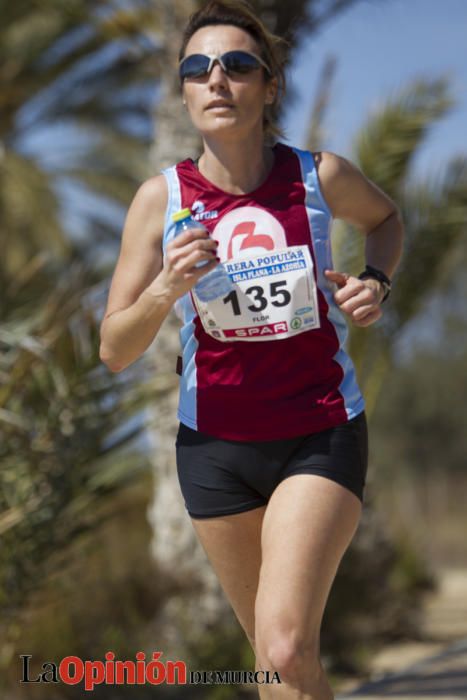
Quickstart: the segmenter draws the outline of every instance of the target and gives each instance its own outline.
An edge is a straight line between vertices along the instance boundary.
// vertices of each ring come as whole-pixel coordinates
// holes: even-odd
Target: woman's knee
[[[262,628],[258,625],[255,635],[255,645],[259,656],[264,666],[271,670],[278,671],[283,680],[298,680],[303,678],[304,674],[308,675],[319,674],[321,670],[319,643],[319,631],[312,635],[305,637],[301,631],[293,625],[285,627],[278,624],[270,623]]]

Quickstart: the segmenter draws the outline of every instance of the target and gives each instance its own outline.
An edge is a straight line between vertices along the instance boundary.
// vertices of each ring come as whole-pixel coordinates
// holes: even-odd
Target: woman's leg
[[[236,514],[203,519],[192,518],[191,522],[230,603],[254,650],[255,650],[255,626],[254,613],[261,561],[261,530],[266,506],[261,506],[250,510]]]
[[[320,627],[327,599],[341,559],[356,531],[361,513],[361,502],[350,490],[330,479],[313,474],[297,474],[285,478],[274,491],[264,513],[262,532],[262,563],[255,607],[255,636],[257,659],[262,668],[278,671],[283,685],[262,686],[260,697],[277,700],[332,700],[333,695],[320,661]]]

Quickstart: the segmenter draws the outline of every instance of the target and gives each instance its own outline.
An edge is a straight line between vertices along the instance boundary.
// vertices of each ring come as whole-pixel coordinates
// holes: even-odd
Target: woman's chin
[[[201,135],[230,134],[238,134],[241,129],[241,127],[235,119],[231,117],[225,117],[221,118],[217,118],[214,120],[210,120],[209,124],[205,123],[198,127]]]

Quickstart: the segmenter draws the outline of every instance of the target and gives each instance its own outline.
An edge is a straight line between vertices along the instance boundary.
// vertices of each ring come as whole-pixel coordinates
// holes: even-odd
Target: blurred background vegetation
[[[168,498],[167,483],[176,488],[173,447],[177,385],[171,352],[178,341],[178,325],[170,316],[158,341],[165,354],[150,352],[125,372],[113,376],[98,359],[98,329],[118,248],[125,211],[140,182],[166,165],[198,152],[200,144],[180,106],[175,64],[181,31],[197,1],[131,0],[0,1],[0,40],[0,447],[0,691],[7,700],[26,697],[28,686],[19,686],[20,654],[33,654],[32,674],[69,654],[99,660],[110,648],[122,659],[133,659],[137,650],[163,650],[167,658],[183,657],[192,668],[252,668],[253,656],[239,626],[215,585],[209,589],[203,576],[185,576],[186,553],[194,546],[187,515]],[[367,401],[371,425],[371,453],[367,502],[359,532],[345,556],[331,594],[323,628],[323,653],[333,673],[361,672],[371,651],[389,640],[418,635],[422,596],[434,587],[439,566],[467,566],[465,547],[466,443],[463,414],[467,362],[466,273],[467,169],[464,155],[444,164],[442,173],[415,183],[409,179],[410,166],[428,131],[456,103],[448,81],[430,77],[411,84],[364,123],[355,139],[353,160],[400,205],[406,225],[405,254],[385,316],[374,328],[350,331],[350,348]],[[358,0],[258,0],[252,3],[269,27],[290,41],[290,61],[302,31],[311,35]],[[334,230],[335,267],[358,273],[362,259],[362,238],[339,221]],[[326,148],[321,138],[336,64],[332,57],[324,64],[322,83],[310,120],[309,149]],[[81,687],[36,685],[36,698],[78,698]],[[201,694],[216,699],[252,696],[233,687],[212,687]],[[97,687],[96,698],[132,698],[132,688]],[[173,540],[167,538],[163,525],[178,507]],[[217,601],[211,617],[195,613],[209,608],[206,600]],[[183,690],[189,697],[202,696],[195,686]],[[140,698],[155,692],[149,687],[136,690]],[[169,697],[175,692],[161,685],[158,692]]]

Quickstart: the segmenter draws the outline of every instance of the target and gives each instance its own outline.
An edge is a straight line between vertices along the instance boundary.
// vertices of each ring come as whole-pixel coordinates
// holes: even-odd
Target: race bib
[[[222,342],[243,341],[263,341],[287,338],[320,327],[317,293],[312,260],[308,246],[304,245],[274,250],[273,252],[247,256],[226,261],[223,265],[234,284],[234,289],[228,295],[209,302],[201,302],[193,289],[193,299],[205,332]]]

